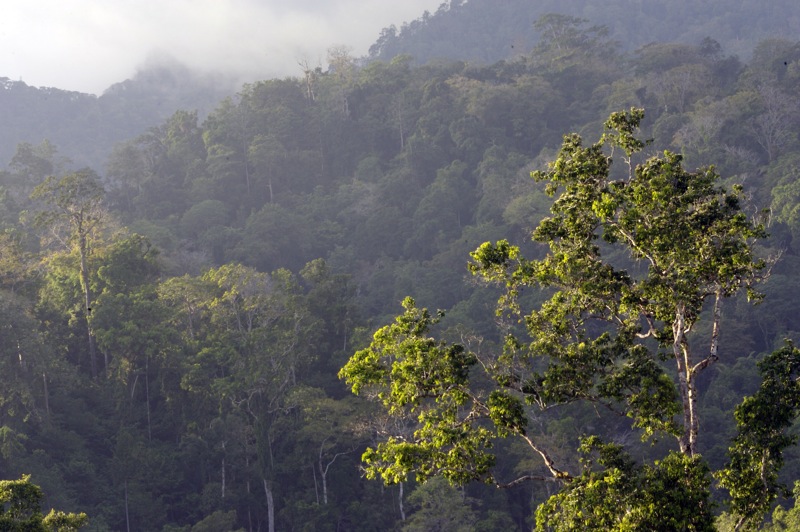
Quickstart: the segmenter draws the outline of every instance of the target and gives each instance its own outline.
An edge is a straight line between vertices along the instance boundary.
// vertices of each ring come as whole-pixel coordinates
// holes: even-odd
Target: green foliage
[[[564,189],[552,206],[552,216],[541,221],[532,238],[549,245],[550,254],[539,262],[520,258],[518,248],[505,241],[482,245],[472,256],[471,271],[488,281],[503,284],[507,290],[500,300],[497,313],[520,317],[532,339],[530,353],[547,354],[553,361],[547,371],[518,384],[532,402],[548,404],[589,397],[622,400],[626,411],[647,434],[662,430],[680,437],[688,450],[696,436],[695,420],[685,417],[682,432],[671,421],[679,411],[674,385],[657,362],[660,355],[636,338],[653,336],[662,347],[672,347],[678,364],[679,386],[686,417],[695,374],[717,359],[714,337],[711,354],[694,362],[686,332],[693,328],[707,299],[727,297],[758,280],[765,263],[754,257],[750,241],[765,235],[763,228],[752,223],[740,209],[740,190],[729,194],[715,185],[719,178],[710,168],[694,174],[683,171],[680,156],[668,152],[633,168],[627,180],[610,179],[612,158],[604,152],[605,145],[622,148],[629,157],[645,145],[633,136],[644,114],[635,108],[628,113],[616,113],[605,123],[608,130],[599,143],[585,148],[579,135],[568,135],[549,172],[534,172],[533,178],[547,181],[550,195]],[[517,301],[522,289],[536,284],[558,290],[541,308],[524,315]],[[635,276],[603,258],[601,240],[626,250],[636,270],[646,272]],[[500,368],[507,382],[518,380],[516,367]],[[510,336],[508,357],[518,351],[520,343]],[[594,337],[587,335],[597,322],[605,323]]]
[[[533,232],[533,239],[550,247],[543,259],[531,260],[507,240],[484,244],[471,254],[470,273],[503,289],[496,311],[505,335],[501,354],[478,356],[459,344],[446,344],[427,335],[438,320],[406,298],[404,314],[376,332],[369,348],[356,352],[339,373],[355,393],[377,399],[398,427],[363,456],[368,478],[381,477],[387,483],[404,482],[413,471],[421,481],[438,473],[456,484],[472,480],[495,481],[497,459],[492,450],[495,438],[517,437],[527,443],[562,489],[538,510],[537,525],[541,530],[617,530],[666,529],[713,530],[709,470],[696,449],[699,428],[696,378],[717,359],[721,300],[757,283],[766,264],[754,255],[753,242],[766,234],[742,212],[740,187],[729,193],[718,185],[719,177],[711,167],[692,173],[683,170],[680,155],[667,152],[635,165],[630,159],[646,145],[634,135],[645,114],[636,108],[610,116],[600,141],[586,148],[578,135],[568,135],[548,172],[533,172],[532,178],[548,181],[546,191],[556,197],[550,213]],[[598,469],[589,460],[579,476],[568,474],[545,449],[545,436],[529,431],[535,412],[587,400],[627,415],[644,438],[668,434],[676,438],[681,449],[652,464],[637,464],[620,445],[603,444],[596,434],[585,439],[580,452],[599,452]],[[697,354],[691,347],[696,338],[689,335],[701,318],[707,300],[713,301],[709,353]],[[524,290],[536,286],[549,289],[539,309],[528,310]],[[615,150],[622,150],[628,176],[611,168]],[[662,363],[673,355],[677,371],[671,375]],[[524,474],[517,482],[537,476]]]
[[[763,532],[780,532],[800,529],[800,506],[798,506],[798,500],[800,500],[800,482],[795,480],[794,489],[794,497],[795,503],[793,507],[787,510],[781,506],[777,506],[774,510],[771,516],[771,523],[762,527]]]
[[[595,437],[589,437],[582,442],[580,449],[585,456],[582,474],[574,479],[536,511],[536,531],[567,531],[571,530],[612,531],[661,530],[714,531],[713,517],[710,499],[708,468],[700,458],[672,452],[652,465],[640,465],[618,445],[604,443]],[[593,454],[597,455],[596,462],[589,457]]]
[[[227,512],[221,511],[217,511],[208,516],[201,521],[193,525],[189,531],[190,532],[211,532],[232,531],[237,530],[234,528],[237,518],[235,509]],[[237,529],[239,531],[243,531],[244,529]]]
[[[720,484],[731,493],[731,511],[739,517],[739,524],[751,529],[756,527],[777,496],[789,496],[789,490],[778,482],[778,473],[783,463],[783,451],[797,441],[797,436],[786,433],[800,412],[800,351],[790,343],[761,360],[758,365],[762,378],[761,388],[753,395],[745,398],[735,411],[738,433],[729,450],[730,462],[717,474]]]
[[[11,532],[17,531],[46,532],[71,532],[82,528],[88,521],[86,514],[65,513],[60,511],[51,510],[46,517],[42,515],[40,507],[41,501],[44,496],[41,490],[38,486],[31,483],[28,476],[23,475],[19,480],[8,480],[0,481],[0,529]]]
[[[468,387],[470,368],[478,361],[460,345],[448,346],[427,336],[428,331],[442,316],[432,317],[426,309],[418,309],[411,297],[402,301],[406,313],[397,317],[395,323],[376,331],[371,346],[356,353],[341,370],[339,374],[356,394],[375,395],[390,414],[401,418],[407,415],[415,417],[420,425],[413,433],[391,438],[364,452],[368,478],[380,477],[388,484],[406,481],[412,470],[420,481],[438,473],[458,484],[471,480],[490,480],[489,471],[495,460],[490,452],[492,432],[480,424],[480,419],[489,415],[489,408],[472,395]],[[502,400],[496,400],[496,418],[504,421],[508,416],[508,409]]]
[[[425,477],[449,497],[454,491],[432,475],[509,487],[470,485],[442,508],[470,506],[469,525],[475,530],[530,529],[534,508],[548,499],[547,522],[650,529],[706,526],[709,479],[699,455],[717,470],[734,431],[733,406],[756,389],[755,361],[800,330],[796,318],[796,116],[800,66],[797,43],[774,38],[761,44],[746,64],[732,57],[765,30],[777,36],[797,10],[782,0],[759,7],[684,2],[668,13],[643,2],[564,6],[562,1],[453,2],[398,32],[383,34],[381,57],[415,34],[417,61],[441,46],[487,58],[501,49],[507,60],[491,65],[440,60],[417,68],[409,55],[362,65],[343,48],[331,50],[329,71],[302,64],[304,77],[255,82],[207,113],[180,110],[116,150],[102,176],[72,168],[51,143],[19,145],[8,171],[0,171],[0,354],[0,466],[11,475],[31,471],[57,505],[91,508],[94,529],[177,529],[210,528],[383,530],[402,527],[403,484],[388,489],[363,479],[356,462],[366,447],[372,475],[391,481]],[[117,86],[72,119],[50,137],[75,158],[94,157],[116,135],[108,114],[124,118],[132,135],[143,132],[147,109],[167,113],[173,87],[154,95],[140,89],[195,79],[166,69]],[[51,176],[48,193],[29,200],[29,191],[52,175],[92,179],[110,192],[96,213],[106,220],[87,235],[84,257],[67,213],[54,198],[70,196],[66,181]],[[753,452],[737,462],[741,500],[762,503],[773,496],[753,473],[765,435],[754,432],[737,440]],[[32,94],[63,102],[65,94],[37,90],[6,80],[0,98],[12,109],[2,127],[12,127],[17,111],[53,109]],[[782,481],[797,478],[797,450],[783,446],[793,429],[775,431],[785,471],[771,452],[764,477],[777,497]],[[743,292],[765,274],[754,250],[786,248],[763,291],[769,304],[751,309]],[[407,320],[370,339],[405,293],[416,297]],[[348,395],[335,374],[355,349],[364,356],[345,379],[372,403]],[[771,241],[744,215],[772,202]],[[99,123],[85,148],[64,141],[63,129]],[[86,334],[95,336],[105,378],[90,379]],[[35,235],[29,222],[47,200],[47,230]],[[579,464],[578,438],[602,437],[584,450],[600,459]],[[651,43],[660,33],[687,37],[679,43]],[[447,308],[446,316],[426,315],[422,306]],[[464,257],[475,248],[470,275],[464,275]],[[739,17],[748,20],[746,36],[734,26]],[[649,135],[676,153],[650,147]],[[791,519],[776,510],[775,526]],[[135,227],[149,241],[117,226]],[[610,110],[648,106],[610,116]],[[423,39],[434,28],[438,42]]]
[[[474,529],[477,520],[474,512],[470,507],[468,500],[442,478],[434,478],[418,486],[408,498],[408,502],[411,507],[411,514],[402,526],[403,532],[423,532],[427,531],[452,532],[466,532]]]
[[[36,320],[26,301],[17,295],[4,291],[0,291],[0,371],[3,377],[0,383],[0,429],[1,435],[0,455],[6,457],[12,452],[20,448],[19,440],[24,438],[24,433],[16,433],[14,429],[16,422],[25,422],[37,419],[42,415],[41,405],[37,404],[38,387],[34,375],[48,371],[52,363],[52,352],[38,333]]]
[[[624,47],[631,50],[656,42],[674,42],[694,44],[709,35],[720,41],[726,50],[744,56],[761,40],[777,36],[795,39],[791,23],[798,16],[797,6],[784,0],[773,5],[774,10],[764,10],[762,4],[750,1],[731,6],[723,2],[712,1],[701,4],[685,1],[678,3],[678,12],[666,11],[655,6],[612,0],[601,5],[591,2],[576,2],[566,5],[556,0],[544,0],[534,3],[523,0],[510,0],[499,5],[491,0],[471,0],[442,3],[436,12],[428,13],[399,27],[391,26],[384,29],[369,51],[372,58],[387,61],[402,54],[410,54],[419,65],[443,57],[476,63],[507,61],[526,53],[540,41],[552,38],[539,23],[536,31],[531,31],[531,21],[557,17],[569,20],[589,19],[592,24],[605,25],[612,36]],[[486,27],[504,28],[505,32],[484,32]],[[686,55],[677,55],[676,60],[682,60]],[[776,61],[769,66],[779,66]],[[565,37],[561,42],[570,43]]]
[[[49,176],[39,185],[35,188],[31,195],[31,199],[40,200],[52,206],[53,211],[45,211],[40,214],[36,222],[41,225],[48,225],[59,219],[64,219],[75,228],[75,235],[83,231],[87,231],[99,221],[99,208],[106,192],[99,181],[99,176],[89,168],[65,175],[60,179],[54,176]]]

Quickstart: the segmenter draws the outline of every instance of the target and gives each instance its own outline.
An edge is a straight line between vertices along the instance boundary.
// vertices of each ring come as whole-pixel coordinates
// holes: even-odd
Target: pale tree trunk
[[[244,161],[244,166],[247,194],[250,195],[251,193],[251,181],[249,169],[249,165],[247,159],[247,153],[248,153],[246,144],[243,137],[243,153],[245,154]]]
[[[719,343],[719,326],[721,318],[721,309],[722,295],[721,290],[717,289],[713,308],[712,331],[708,356],[695,364],[691,352],[686,336],[688,329],[685,323],[685,307],[682,305],[678,307],[673,325],[673,350],[677,365],[679,385],[683,409],[683,421],[684,429],[679,441],[681,453],[694,457],[699,431],[698,400],[697,394],[696,379],[700,372],[719,359],[718,351]]]
[[[274,513],[274,505],[273,494],[271,488],[268,483],[264,477],[263,481],[265,492],[267,504],[268,514],[268,532],[275,532]]]
[[[247,506],[248,522],[248,530],[252,531],[253,527],[252,520],[252,516],[251,509],[249,501]],[[248,471],[250,470],[250,465],[248,452],[247,448],[246,435],[245,437],[245,470]],[[248,475],[246,482],[246,490],[248,501],[250,500],[251,490],[251,485],[250,478]]]
[[[404,509],[404,503],[403,499],[404,495],[404,482],[399,482],[399,488],[398,501],[401,520],[404,521],[406,520],[406,517]]]
[[[323,504],[326,505],[328,504],[328,499],[327,476],[327,467],[323,469],[320,461],[320,468],[322,480],[323,496]]]
[[[126,528],[127,532],[130,532],[129,505],[127,485],[127,478],[124,482],[124,502],[125,506]]]
[[[96,355],[96,346],[91,323],[91,306],[92,302],[89,281],[89,275],[87,259],[88,250],[87,249],[86,235],[81,232],[79,236],[80,270],[80,276],[84,299],[84,312],[87,330],[89,355],[90,359],[92,378],[96,380],[98,373]],[[106,369],[108,364],[106,359]]]
[[[222,442],[222,447],[223,455],[221,461],[221,498],[225,499],[226,489],[226,473],[225,450],[225,442]]]
[[[150,405],[149,384],[149,357],[146,357],[145,376],[146,405],[147,427],[148,437],[148,441],[152,441],[151,413]]]
[[[673,323],[673,353],[676,359],[678,379],[683,411],[683,431],[679,439],[680,452],[692,457],[694,453],[694,444],[692,436],[692,428],[696,422],[694,412],[696,397],[692,392],[693,382],[690,372],[690,356],[688,343],[686,338],[685,317],[685,307],[681,304],[676,311],[676,317]]]
[[[327,475],[331,466],[339,457],[349,453],[351,451],[336,453],[331,460],[324,464],[323,460],[325,445],[327,438],[320,445],[318,457],[318,467],[321,475],[323,492],[323,504],[328,505],[328,498]],[[315,477],[315,490],[316,488],[316,474]]]
[[[697,416],[696,401],[697,403],[696,378],[698,374],[709,366],[719,360],[719,333],[721,317],[721,305],[723,297],[721,289],[717,288],[715,295],[715,299],[712,314],[712,331],[708,355],[702,360],[693,366],[690,371],[691,385],[690,390],[694,399],[695,407],[694,423],[692,427],[692,450],[694,453],[694,444],[698,436],[699,430],[699,422]]]
[[[318,484],[317,478],[316,475],[316,469],[312,464],[312,468],[311,466],[314,482],[315,492],[316,502],[318,506],[320,503]]]
[[[323,499],[323,504],[327,505],[328,503],[327,474],[330,466],[335,460],[338,455],[335,456],[333,460],[323,467],[323,453],[325,442],[324,440],[320,447],[318,457],[318,465],[321,476],[322,483]]]
[[[41,374],[43,378],[44,392],[44,398],[46,413],[48,420],[50,415],[49,398],[49,394],[48,383],[46,373]]]

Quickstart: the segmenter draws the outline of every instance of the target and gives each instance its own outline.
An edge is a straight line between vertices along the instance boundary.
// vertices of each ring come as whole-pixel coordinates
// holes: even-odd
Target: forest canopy
[[[339,46],[331,50],[329,68],[300,68],[297,77],[253,82],[204,111],[183,108],[126,136],[97,168],[86,168],[72,147],[38,139],[14,143],[0,186],[0,469],[7,480],[23,477],[42,487],[46,505],[90,516],[87,530],[416,530],[444,526],[474,530],[675,526],[777,529],[798,519],[790,484],[800,476],[797,430],[798,247],[800,43],[774,36],[760,40],[748,55],[738,55],[710,32],[679,42],[622,43],[598,20],[554,13],[525,24],[542,38],[499,62],[435,61],[420,65],[408,54],[363,61]],[[435,15],[444,17],[482,2],[470,0]]]

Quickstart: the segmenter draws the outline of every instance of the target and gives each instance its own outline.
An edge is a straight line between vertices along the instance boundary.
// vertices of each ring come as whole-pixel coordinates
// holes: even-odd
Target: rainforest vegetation
[[[443,60],[390,51],[439,24],[486,6],[487,2],[454,2],[400,30],[385,30],[369,58],[355,58],[345,47],[331,47],[326,68],[303,64],[295,77],[254,82],[204,108],[210,89],[195,103],[129,135],[102,154],[92,144],[103,132],[71,146],[25,136],[15,139],[0,182],[0,478],[0,522],[24,498],[27,519],[53,507],[63,529],[192,531],[215,530],[685,530],[786,529],[800,523],[798,426],[800,354],[792,342],[800,333],[800,42],[765,34],[744,48],[714,26],[695,27],[678,41],[628,37],[603,20],[542,13],[505,56]],[[122,116],[136,108],[122,84],[112,91],[124,106],[107,105],[96,117]],[[3,98],[16,91],[36,110],[37,89],[5,80]],[[624,15],[649,17],[645,2],[626,2],[640,7]]]

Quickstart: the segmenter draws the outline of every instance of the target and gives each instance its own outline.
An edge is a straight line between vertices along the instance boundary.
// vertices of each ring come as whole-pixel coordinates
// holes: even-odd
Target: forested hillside
[[[60,151],[77,164],[102,168],[115,144],[135,136],[150,127],[158,125],[178,109],[196,109],[205,114],[216,106],[219,100],[235,92],[235,86],[231,79],[195,72],[169,58],[162,57],[148,61],[132,78],[111,86],[100,96],[50,87],[32,87],[23,82],[0,77],[0,106],[3,110],[3,119],[0,125],[0,159],[6,165],[14,154],[17,145],[24,142],[35,146],[46,139],[59,147]]]
[[[387,486],[364,476],[360,456],[393,434],[412,434],[416,418],[388,415],[366,397],[353,395],[337,375],[353,354],[382,339],[372,334],[399,313],[405,295],[416,299],[416,308],[445,309],[436,334],[478,353],[509,353],[509,329],[494,308],[505,288],[479,282],[466,268],[472,251],[503,238],[533,260],[545,259],[549,240],[531,241],[531,233],[554,204],[546,183],[530,178],[560,156],[564,134],[577,132],[589,146],[604,133],[604,122],[613,112],[643,107],[641,160],[673,150],[687,170],[713,164],[722,181],[708,185],[711,208],[737,215],[724,219],[764,263],[763,303],[750,305],[743,285],[727,286],[718,311],[697,312],[696,338],[710,338],[711,323],[719,322],[718,357],[694,383],[701,430],[692,448],[714,472],[724,468],[737,427],[733,409],[761,386],[757,363],[775,351],[792,356],[784,340],[798,338],[800,283],[796,270],[800,232],[800,41],[765,37],[744,60],[704,33],[691,43],[655,42],[627,50],[605,28],[567,16],[549,14],[537,20],[541,38],[532,49],[484,66],[445,60],[416,66],[407,54],[365,63],[338,48],[328,69],[309,70],[301,77],[254,82],[215,105],[206,118],[188,108],[116,145],[104,168],[78,168],[66,159],[84,160],[56,141],[20,143],[0,177],[2,209],[0,241],[0,477],[13,480],[26,473],[44,490],[47,506],[89,515],[87,530],[531,530],[537,507],[559,491],[558,483],[541,480],[551,464],[498,431],[493,478],[514,484],[503,489],[477,482],[456,488],[436,477],[422,485],[411,475]],[[676,474],[655,464],[678,446],[668,418],[645,425],[600,403],[540,411],[534,401],[492,421],[512,432],[523,414],[568,476],[593,480],[586,456],[603,450],[597,469],[615,467],[642,481],[670,485]],[[732,529],[728,490],[696,468],[716,507],[702,510],[724,530]],[[789,484],[800,476],[800,453],[780,439],[764,463],[783,463],[778,481]],[[771,529],[799,519],[791,498],[780,498]],[[553,292],[532,288],[521,296],[525,308],[542,304]],[[447,351],[462,380],[478,361]],[[613,446],[587,443],[579,453],[579,437],[597,433]],[[641,388],[677,395],[660,377]],[[612,201],[601,195],[587,210],[600,216]],[[729,266],[740,273],[752,258],[741,251]],[[627,139],[622,133],[613,157],[621,165]],[[672,375],[665,359],[642,367]],[[453,480],[487,479],[456,470]],[[769,479],[770,495],[791,495]],[[433,324],[414,314],[419,332]],[[657,438],[642,444],[641,433],[652,429]],[[622,404],[631,397],[619,388],[613,396]],[[612,264],[625,266],[627,257],[611,254]],[[690,175],[676,171],[671,186]],[[450,10],[484,4],[473,0]],[[107,93],[125,95],[124,84]],[[689,506],[677,497],[671,507]],[[8,90],[28,90],[11,82]]]
[[[630,52],[652,42],[696,43],[706,37],[711,37],[720,42],[727,52],[747,59],[757,43],[766,38],[795,38],[800,20],[800,6],[788,0],[777,0],[768,4],[752,0],[732,2],[728,0],[676,1],[609,0],[603,2],[542,0],[452,0],[441,4],[435,13],[425,12],[421,18],[400,25],[384,28],[378,40],[370,49],[370,57],[385,60],[401,54],[410,54],[420,64],[443,58],[454,59],[483,64],[509,59],[527,53],[549,30],[533,23],[547,13],[557,13],[583,19],[606,28],[610,36]],[[486,31],[486,28],[502,28],[502,31]]]

